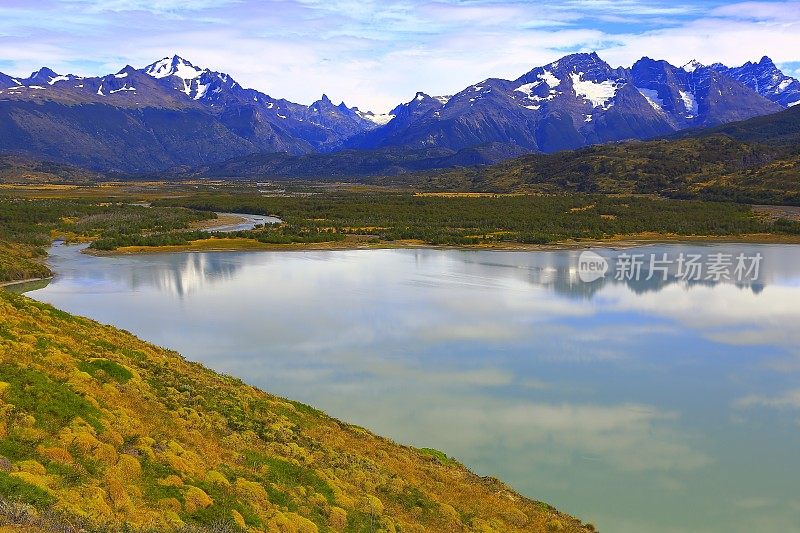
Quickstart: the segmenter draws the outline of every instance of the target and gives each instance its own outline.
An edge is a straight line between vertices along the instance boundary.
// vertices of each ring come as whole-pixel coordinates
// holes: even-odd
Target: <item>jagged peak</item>
[[[127,74],[131,74],[137,72],[137,71],[134,67],[130,65],[126,65],[126,66],[117,72],[116,75]]]
[[[31,74],[28,79],[43,79],[47,80],[60,76],[57,73],[48,67],[43,66],[39,69]]]
[[[206,69],[202,69],[193,65],[192,63],[176,54],[171,57],[166,57],[149,65],[143,69],[145,73],[155,78],[164,78],[170,76],[176,76],[185,80],[198,78],[202,73],[209,71]]]
[[[775,63],[773,61],[769,56],[765,55],[764,55],[759,62],[759,65],[775,67]]]
[[[595,63],[605,63],[596,52],[580,52],[569,54],[550,64],[549,66],[556,68],[560,65],[564,64],[569,65],[579,64],[588,62]]]
[[[690,73],[695,71],[698,69],[703,68],[706,66],[693,58],[692,60],[680,67],[685,71]]]

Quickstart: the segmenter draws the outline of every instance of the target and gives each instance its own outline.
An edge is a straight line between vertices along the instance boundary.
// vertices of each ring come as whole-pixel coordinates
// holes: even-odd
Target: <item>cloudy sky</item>
[[[21,77],[46,64],[60,73],[91,75],[114,73],[127,63],[140,68],[162,57],[179,54],[197,65],[229,73],[243,85],[302,103],[310,103],[325,92],[334,100],[381,112],[412,98],[418,89],[433,94],[450,94],[488,77],[516,78],[528,70],[572,52],[595,50],[613,66],[628,66],[643,55],[667,59],[678,66],[694,58],[705,63],[719,61],[732,65],[769,55],[788,73],[800,77],[800,1],[731,3],[714,0],[660,1],[652,0],[574,0],[563,2],[512,0],[0,0],[0,71]]]

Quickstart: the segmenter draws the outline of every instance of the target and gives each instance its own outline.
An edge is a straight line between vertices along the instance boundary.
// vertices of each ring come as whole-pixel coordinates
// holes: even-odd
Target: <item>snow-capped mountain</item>
[[[421,92],[410,102],[391,111],[395,118],[385,126],[366,132],[347,141],[348,146],[363,148],[402,146],[413,148],[444,147],[455,150],[488,143],[506,143],[530,150],[548,152],[579,147],[594,143],[635,138],[642,139],[665,134],[687,127],[704,127],[779,111],[781,107],[734,79],[694,61],[678,68],[666,62],[643,58],[631,68],[612,68],[595,53],[578,53],[534,69],[515,80],[488,79],[470,86],[448,99],[440,101]]]
[[[156,79],[163,80],[170,84],[173,89],[182,92],[195,101],[201,100],[210,103],[217,101],[223,93],[235,91],[240,88],[239,84],[226,74],[196,67],[188,61],[176,55],[171,58],[165,58],[151,64],[143,69],[144,73]]]
[[[412,101],[393,110],[395,118],[385,126],[365,133],[348,141],[351,146],[366,148],[400,145],[413,148],[444,147],[454,150],[490,143],[505,143],[533,151],[552,151],[579,147],[590,143],[629,138],[645,138],[672,131],[661,115],[633,85],[626,69],[613,69],[594,53],[570,55],[548,65],[536,68],[515,80],[488,79],[470,86],[449,98],[434,98],[419,92]]]
[[[44,66],[23,80],[0,74],[0,119],[11,134],[0,139],[0,150],[29,152],[35,150],[46,156],[95,168],[147,171],[178,165],[192,165],[255,152],[283,152],[302,154],[335,149],[347,138],[380,125],[381,119],[342,104],[334,106],[327,97],[309,106],[274,98],[257,90],[244,88],[229,75],[199,67],[177,55],[159,60],[141,69],[127,66],[117,73],[99,77],[61,75]],[[65,132],[81,142],[66,142],[56,131]],[[39,117],[29,103],[42,104]],[[53,126],[38,130],[43,120]],[[149,158],[143,154],[152,149]]]
[[[430,96],[422,91],[384,116],[334,103],[326,96],[307,106],[240,86],[230,75],[197,66],[178,55],[158,60],[143,68],[126,67],[115,73],[96,78],[57,73],[45,66],[23,79],[0,74],[0,150],[71,163],[95,169],[146,172],[181,166],[193,167],[257,153],[304,154],[335,151],[346,148],[405,150],[434,150],[443,161],[461,150],[480,149],[480,157],[466,156],[459,159],[480,161],[522,152],[549,152],[622,139],[644,139],[691,127],[704,127],[775,112],[800,100],[800,83],[782,74],[768,58],[731,69],[718,64],[706,66],[694,61],[680,67],[644,57],[630,68],[612,68],[595,53],[579,53],[536,68],[514,80],[486,79],[450,96]]]
[[[789,107],[800,104],[800,81],[783,73],[768,56],[764,56],[758,63],[748,62],[741,66],[732,68],[716,63],[710,67],[714,70],[739,81],[764,97],[785,107]]]
[[[696,61],[692,61],[680,67],[676,67],[663,60],[655,60],[645,57],[635,63],[630,72],[631,79],[636,87],[648,100],[651,105],[662,114],[672,128],[677,130],[688,127],[706,127],[768,113],[780,111],[781,107],[763,97],[740,82]]]

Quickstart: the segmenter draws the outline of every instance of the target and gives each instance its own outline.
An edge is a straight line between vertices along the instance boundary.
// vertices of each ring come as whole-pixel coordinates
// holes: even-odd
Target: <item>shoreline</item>
[[[530,244],[509,242],[471,245],[436,245],[414,240],[369,242],[368,238],[357,236],[346,240],[316,243],[276,244],[261,243],[251,239],[236,238],[226,239],[206,239],[183,245],[175,245],[151,247],[138,246],[121,248],[111,251],[99,251],[86,248],[83,253],[96,256],[108,256],[173,253],[285,251],[289,252],[312,251],[382,250],[403,249],[422,249],[476,251],[525,252],[570,250],[600,248],[633,248],[651,245],[668,244],[687,244],[716,245],[721,244],[800,245],[800,236],[771,234],[748,234],[733,236],[692,236],[657,234],[644,234],[617,237],[608,239],[580,241],[566,241],[544,244]]]
[[[0,282],[0,288],[3,288],[22,284],[31,283],[42,281],[46,281],[54,279],[54,276],[49,276],[47,277],[33,278],[11,281]]]

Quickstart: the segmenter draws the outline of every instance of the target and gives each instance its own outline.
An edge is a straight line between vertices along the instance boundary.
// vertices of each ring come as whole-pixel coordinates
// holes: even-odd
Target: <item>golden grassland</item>
[[[593,529],[547,505],[524,498],[495,479],[478,477],[440,452],[405,447],[329,417],[311,407],[269,395],[230,377],[219,375],[174,353],[143,342],[127,333],[0,290],[0,495],[0,522],[10,531],[48,530],[71,531],[64,524],[83,524],[84,530],[110,531],[115,526],[162,531],[175,530],[309,532],[323,531],[442,532],[589,531]]]

